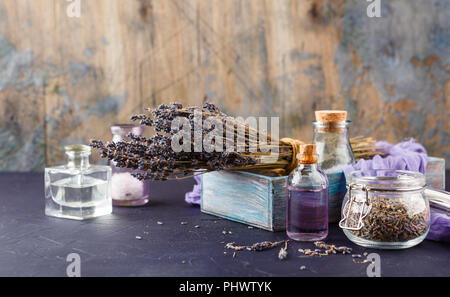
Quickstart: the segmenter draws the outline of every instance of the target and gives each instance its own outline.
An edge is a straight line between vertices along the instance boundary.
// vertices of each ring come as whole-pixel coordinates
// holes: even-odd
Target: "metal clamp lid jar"
[[[429,202],[424,194],[425,186],[425,175],[416,172],[397,170],[369,170],[365,171],[356,171],[347,176],[347,193],[343,203],[341,220],[339,225],[350,240],[362,246],[374,248],[398,249],[411,247],[418,244],[424,240],[429,230],[430,212]]]

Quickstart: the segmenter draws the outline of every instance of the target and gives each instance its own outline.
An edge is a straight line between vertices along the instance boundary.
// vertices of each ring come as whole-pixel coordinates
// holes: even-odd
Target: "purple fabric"
[[[427,234],[427,239],[437,241],[441,241],[450,242],[450,218],[448,215],[444,214],[441,213],[432,209],[431,212],[430,225],[430,229],[428,235]]]
[[[201,175],[196,175],[194,177],[197,183],[196,186],[195,184],[192,191],[185,194],[185,201],[190,204],[193,205],[200,205],[201,201]]]
[[[425,174],[427,162],[427,153],[424,147],[413,139],[394,145],[387,142],[378,142],[374,145],[383,149],[389,156],[382,157],[378,155],[370,160],[361,159],[356,164],[347,166],[344,170],[345,174],[349,173],[356,170],[390,169],[415,171]]]

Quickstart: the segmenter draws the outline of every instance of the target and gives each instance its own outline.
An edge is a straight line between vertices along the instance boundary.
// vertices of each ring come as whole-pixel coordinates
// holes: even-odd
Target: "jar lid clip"
[[[369,193],[370,189],[368,186],[354,183],[352,183],[347,186],[348,190],[349,199],[344,206],[344,210],[347,209],[343,213],[343,217],[339,223],[339,227],[343,229],[358,231],[362,229],[364,225],[363,219],[370,213],[372,206],[369,202]],[[348,219],[355,200],[356,195],[352,195],[352,190],[355,189],[360,190],[365,192],[365,197],[364,201],[362,201],[361,205],[361,209],[360,213],[356,227],[350,227],[348,224]]]

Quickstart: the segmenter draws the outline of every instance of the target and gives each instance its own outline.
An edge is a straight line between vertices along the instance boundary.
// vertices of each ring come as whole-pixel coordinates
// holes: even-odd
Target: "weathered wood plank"
[[[65,12],[70,2],[55,0],[0,0],[0,170],[23,170],[42,169],[45,158],[50,165],[63,161],[61,145],[96,138],[109,139],[109,124],[127,121],[130,114],[140,112],[143,106],[152,106],[173,100],[188,104],[200,104],[205,98],[216,103],[229,114],[239,116],[279,116],[282,136],[296,137],[309,142],[312,138],[313,109],[345,108],[354,122],[352,135],[368,135],[395,143],[406,137],[414,137],[424,144],[431,155],[445,158],[450,165],[450,35],[450,0],[404,0],[382,1],[382,17],[371,19],[366,14],[368,2],[355,0],[265,0],[257,1],[235,0],[190,0],[109,0],[81,1],[81,18],[69,18]]]
[[[243,172],[212,172],[202,175],[202,187],[201,210],[206,213],[214,215],[261,228],[272,231],[280,231],[285,229],[286,197],[286,177],[269,177]]]
[[[43,90],[47,75],[46,70],[39,64],[40,52],[34,50],[31,38],[22,38],[32,32],[32,12],[24,5],[24,1],[0,1],[0,8],[0,170],[13,171],[36,170],[42,169],[44,165],[45,149],[45,128],[44,124],[45,110],[45,96]],[[43,35],[35,31],[35,39]]]

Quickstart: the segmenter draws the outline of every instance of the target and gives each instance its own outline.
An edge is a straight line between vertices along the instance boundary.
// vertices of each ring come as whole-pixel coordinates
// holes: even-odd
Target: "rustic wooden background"
[[[219,105],[227,113],[238,116],[280,116],[282,136],[294,136],[306,141],[311,140],[313,111],[320,108],[346,108],[354,122],[353,135],[370,135],[382,140],[399,141],[406,137],[415,137],[426,146],[430,154],[450,159],[450,0],[382,0],[382,18],[369,18],[365,12],[370,2],[355,0],[81,0],[81,18],[69,18],[66,13],[69,2],[62,0],[0,0],[0,170],[42,170],[46,163],[52,165],[63,160],[62,145],[87,141],[92,138],[110,139],[109,124],[128,121],[130,114],[141,112],[141,108],[175,100],[190,104],[200,105],[205,98]]]

